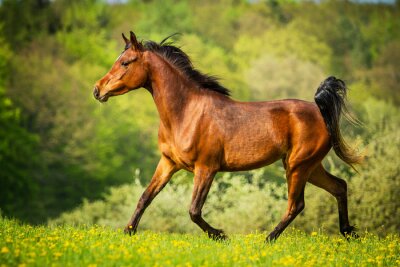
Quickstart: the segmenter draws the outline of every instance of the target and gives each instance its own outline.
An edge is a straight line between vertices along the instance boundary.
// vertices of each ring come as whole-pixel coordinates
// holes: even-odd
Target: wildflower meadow
[[[400,236],[391,234],[381,238],[371,233],[361,233],[361,238],[347,240],[339,235],[329,236],[320,232],[314,232],[307,234],[293,228],[286,232],[275,243],[265,243],[265,233],[255,233],[244,235],[232,235],[228,241],[218,242],[211,240],[204,234],[182,234],[160,233],[145,231],[132,236],[124,235],[122,231],[96,225],[66,226],[32,226],[19,223],[13,220],[1,219],[0,224],[0,266],[112,266],[400,266]]]

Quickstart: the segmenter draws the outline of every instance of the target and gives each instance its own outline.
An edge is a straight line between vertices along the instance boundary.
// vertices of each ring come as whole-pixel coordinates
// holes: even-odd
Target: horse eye
[[[137,57],[133,57],[135,58],[132,58],[126,61],[124,61],[120,64],[125,67],[126,67],[131,63],[135,61],[136,61]]]

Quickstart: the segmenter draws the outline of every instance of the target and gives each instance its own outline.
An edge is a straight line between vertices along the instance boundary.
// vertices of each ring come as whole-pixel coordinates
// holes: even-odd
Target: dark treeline
[[[358,175],[332,156],[327,164],[355,182],[352,191],[376,189],[381,193],[367,203],[380,199],[392,210],[399,210],[399,201],[389,197],[398,194],[400,172],[397,157],[400,142],[394,133],[399,131],[400,76],[400,1],[390,5],[329,1],[316,2],[223,0],[219,1],[183,1],[163,0],[143,1],[135,0],[112,4],[107,1],[83,0],[25,0],[21,1],[5,0],[0,2],[0,204],[2,214],[34,223],[43,222],[79,205],[84,198],[91,200],[102,198],[109,187],[132,182],[140,168],[142,184],[150,179],[158,157],[156,140],[158,117],[150,95],[143,90],[110,100],[103,106],[92,98],[92,88],[95,81],[106,73],[123,48],[121,33],[134,30],[140,39],[160,40],[176,31],[183,34],[175,38],[178,45],[192,57],[195,66],[204,72],[214,74],[222,78],[222,84],[232,90],[233,98],[247,101],[295,98],[311,100],[320,82],[330,74],[345,79],[350,88],[349,100],[353,111],[366,126],[357,128],[344,124],[343,130],[351,144],[357,143],[368,156]],[[265,171],[270,180],[279,180],[282,176],[279,165],[274,165]],[[354,177],[368,177],[369,181],[363,182]],[[375,185],[380,183],[386,183],[385,188]]]

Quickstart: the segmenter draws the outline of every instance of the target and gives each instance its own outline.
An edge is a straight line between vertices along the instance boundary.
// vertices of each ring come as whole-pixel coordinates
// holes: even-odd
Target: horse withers
[[[329,192],[337,199],[339,215],[340,231],[343,235],[355,235],[353,226],[349,224],[347,204],[347,186],[345,181],[327,172],[320,163],[332,147],[336,153],[343,161],[352,166],[360,161],[360,157],[354,154],[342,139],[339,127],[340,115],[346,112],[344,102],[346,87],[342,80],[331,77],[322,82],[315,95],[315,103],[292,99],[288,100],[257,102],[240,102],[231,99],[229,90],[222,86],[214,77],[203,74],[194,68],[188,56],[181,50],[165,39],[159,43],[151,41],[139,42],[132,31],[129,39],[124,36],[125,48],[108,73],[96,83],[93,94],[95,98],[101,102],[107,101],[109,97],[120,95],[142,87],[148,90],[154,99],[160,118],[158,141],[161,157],[150,183],[142,195],[132,216],[124,231],[130,234],[136,232],[141,216],[154,198],[170,180],[173,174],[179,170],[184,169],[194,173],[194,186],[189,214],[193,222],[213,239],[226,239],[224,232],[213,227],[204,220],[201,211],[216,173],[222,171],[239,171],[255,169],[282,160],[286,173],[288,188],[288,207],[282,219],[272,232],[268,235],[267,240],[275,240],[305,207],[304,192],[306,183],[309,182]]]

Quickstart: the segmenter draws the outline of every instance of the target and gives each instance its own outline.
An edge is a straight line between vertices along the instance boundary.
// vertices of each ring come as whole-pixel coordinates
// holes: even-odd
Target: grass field
[[[0,266],[155,266],[350,266],[400,266],[400,237],[396,235],[389,235],[383,239],[371,234],[364,233],[360,239],[347,241],[339,236],[329,236],[315,232],[308,234],[292,229],[284,233],[277,242],[270,244],[264,243],[265,233],[231,236],[229,241],[215,242],[200,234],[177,234],[146,232],[140,232],[132,237],[124,235],[122,231],[98,226],[84,226],[74,227],[70,226],[54,227],[41,226],[37,227],[20,224],[12,220],[0,219]]]

